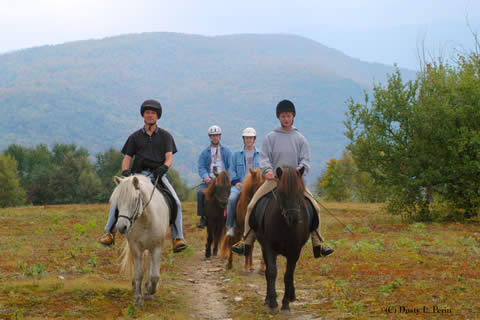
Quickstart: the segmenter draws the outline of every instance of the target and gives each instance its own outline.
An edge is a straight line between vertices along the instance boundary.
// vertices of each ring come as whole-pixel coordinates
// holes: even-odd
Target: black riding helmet
[[[157,112],[158,118],[159,120],[161,117],[162,113],[162,109],[161,105],[158,101],[151,99],[144,101],[141,106],[140,112],[142,117],[143,117],[145,111],[148,110],[152,110]]]
[[[295,117],[296,113],[294,104],[290,101],[288,100],[281,100],[277,105],[276,110],[276,114],[277,118],[279,117],[280,113],[285,112],[292,112],[294,117]]]

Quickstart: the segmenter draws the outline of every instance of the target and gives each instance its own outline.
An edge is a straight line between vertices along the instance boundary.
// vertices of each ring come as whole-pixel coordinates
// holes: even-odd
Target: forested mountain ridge
[[[164,114],[158,125],[169,130],[175,138],[179,151],[175,158],[175,167],[187,180],[195,182],[196,162],[198,155],[208,144],[207,129],[209,125],[218,124],[223,128],[223,142],[235,150],[241,146],[240,131],[247,126],[256,127],[259,137],[257,145],[262,142],[262,136],[276,126],[275,104],[286,97],[297,105],[295,124],[311,143],[314,178],[328,159],[339,155],[345,143],[342,120],[347,109],[345,102],[349,97],[359,100],[365,90],[369,90],[374,81],[383,82],[387,74],[394,71],[393,67],[362,62],[308,39],[290,35],[238,35],[210,37],[172,33],[145,33],[94,40],[78,41],[60,45],[39,47],[0,55],[0,151],[12,143],[30,146],[42,143],[74,143],[94,152],[104,151],[111,146],[120,149],[129,134],[143,125],[138,109],[142,101],[151,98],[159,99],[164,109]],[[414,78],[414,72],[401,70],[407,79]]]

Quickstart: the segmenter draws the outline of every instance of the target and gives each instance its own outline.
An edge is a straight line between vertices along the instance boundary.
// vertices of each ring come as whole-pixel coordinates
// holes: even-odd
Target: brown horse
[[[240,195],[237,202],[236,209],[236,222],[235,235],[231,237],[224,236],[222,242],[221,251],[224,258],[228,258],[227,269],[231,269],[233,261],[231,246],[242,238],[244,230],[244,223],[248,204],[257,190],[264,182],[264,178],[259,168],[255,169],[249,168],[250,173],[245,177]],[[245,257],[244,269],[246,273],[253,270],[252,253],[249,256]],[[262,271],[266,270],[262,259]]]
[[[224,213],[230,193],[231,184],[228,172],[223,170],[220,174],[215,174],[216,176],[212,183],[206,188],[203,191],[205,197],[204,204],[205,214],[207,221],[207,240],[205,254],[205,256],[208,260],[212,254],[211,246],[213,241],[214,248],[213,249],[213,255],[217,256],[218,246],[222,236],[225,232],[226,217],[225,217]]]
[[[278,305],[276,300],[277,296],[275,288],[275,284],[277,273],[277,266],[276,261],[279,254],[285,256],[287,260],[286,271],[284,275],[285,291],[282,301],[282,310],[289,310],[289,302],[295,301],[294,273],[301,251],[309,236],[310,231],[314,227],[313,213],[309,215],[306,209],[308,205],[309,213],[315,212],[310,202],[304,199],[305,186],[302,179],[303,169],[297,170],[291,167],[277,168],[276,175],[279,180],[277,188],[272,191],[272,197],[265,209],[262,227],[255,225],[254,219],[249,219],[262,248],[262,252],[266,265],[267,294],[264,303],[270,308],[272,313],[276,313]],[[252,218],[255,214],[256,210],[252,214]]]

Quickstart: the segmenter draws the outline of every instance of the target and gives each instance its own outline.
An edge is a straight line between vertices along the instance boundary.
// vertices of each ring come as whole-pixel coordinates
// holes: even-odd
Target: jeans
[[[199,189],[197,193],[197,216],[204,216],[204,210],[203,206],[204,198],[203,190],[207,187],[208,187],[208,184],[204,183],[202,183],[199,187]]]
[[[232,186],[231,188],[230,195],[228,199],[227,210],[227,219],[226,224],[227,228],[235,227],[236,223],[236,208],[237,200],[240,194],[241,190],[236,187],[237,186]]]
[[[176,219],[174,225],[171,225],[171,234],[173,239],[184,239],[182,221],[183,220],[182,216],[182,212],[181,203],[174,189],[167,179],[166,175],[163,175],[161,178],[162,181],[167,188],[172,194],[176,202],[178,208],[177,213]],[[111,203],[109,214],[106,226],[105,225],[105,230],[111,232],[117,230],[112,230],[116,222],[117,218],[115,213],[117,209],[116,203]],[[152,183],[155,183],[155,175],[147,171],[143,171],[140,173],[151,178]]]

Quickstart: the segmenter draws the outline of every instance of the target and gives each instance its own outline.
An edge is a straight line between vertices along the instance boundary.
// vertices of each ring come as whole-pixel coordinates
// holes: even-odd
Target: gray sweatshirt
[[[308,173],[310,166],[310,151],[308,143],[305,137],[294,127],[289,131],[285,131],[279,127],[266,135],[262,144],[259,156],[259,165],[264,175],[268,170],[272,170],[275,174],[277,167],[290,166],[298,168],[303,166],[305,169],[304,176]]]

